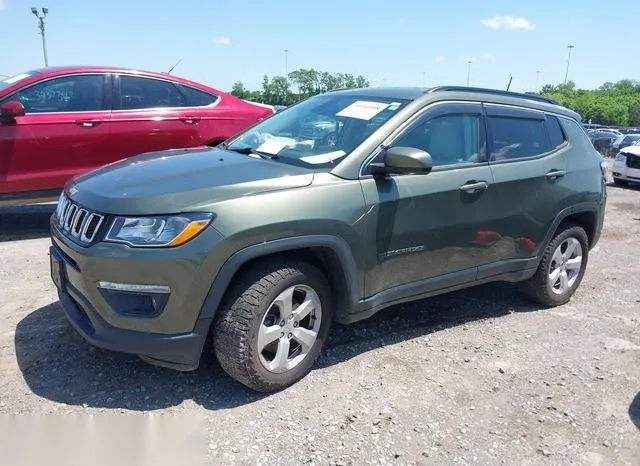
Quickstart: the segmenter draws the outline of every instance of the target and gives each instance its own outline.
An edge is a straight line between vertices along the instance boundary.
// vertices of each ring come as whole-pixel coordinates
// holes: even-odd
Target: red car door
[[[105,151],[108,151],[110,132],[110,104],[106,90],[109,77],[103,74],[74,74],[47,79],[25,87],[4,98],[2,102],[15,101],[21,102],[25,108],[25,116],[16,117],[12,122],[0,123],[0,194],[56,190],[62,188],[67,180],[75,175],[100,166],[105,159]]]
[[[111,121],[113,137],[111,143],[114,154],[121,158],[125,158],[147,152],[176,148],[192,147],[206,144],[200,133],[201,111],[196,108],[187,108],[187,96],[171,82],[163,79],[122,74],[115,79],[115,103]]]

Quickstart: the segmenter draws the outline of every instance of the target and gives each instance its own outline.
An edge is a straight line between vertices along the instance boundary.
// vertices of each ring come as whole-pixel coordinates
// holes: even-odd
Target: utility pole
[[[470,60],[466,63],[468,64],[467,81],[467,87],[469,87],[470,83],[471,64],[473,62]]]
[[[576,46],[572,45],[568,45],[568,56],[566,70],[564,82],[566,85],[567,81],[568,75],[571,57],[571,55],[572,49]]]
[[[42,44],[44,59],[45,67],[48,67],[48,59],[46,46],[45,27],[45,18],[48,13],[48,8],[42,8],[40,13],[36,7],[31,8],[31,12],[35,15],[38,20],[39,26],[38,26],[40,30],[42,39]]]

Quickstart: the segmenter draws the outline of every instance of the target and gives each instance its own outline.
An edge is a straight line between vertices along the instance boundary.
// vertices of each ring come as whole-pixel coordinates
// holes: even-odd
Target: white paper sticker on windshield
[[[399,102],[393,102],[389,105],[388,109],[391,111],[394,111],[398,109],[402,104]]]
[[[331,163],[335,160],[346,155],[346,152],[342,150],[338,150],[333,152],[311,156],[301,157],[300,160],[307,163],[314,164]]]
[[[21,74],[8,78],[5,80],[3,81],[7,84],[12,84],[26,78],[30,77],[30,75],[26,73],[22,74]]]
[[[261,145],[256,149],[257,152],[261,152],[269,154],[276,155],[286,147],[288,143],[280,141],[276,139],[268,139]]]
[[[371,120],[376,115],[388,107],[390,105],[385,103],[366,101],[356,101],[336,114],[337,116],[342,117],[354,118],[364,120]]]

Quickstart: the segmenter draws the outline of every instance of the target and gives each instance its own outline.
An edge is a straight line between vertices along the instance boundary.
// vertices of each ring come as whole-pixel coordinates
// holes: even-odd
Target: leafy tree
[[[231,95],[243,99],[247,99],[251,93],[244,85],[242,82],[238,81],[233,84],[231,92]]]

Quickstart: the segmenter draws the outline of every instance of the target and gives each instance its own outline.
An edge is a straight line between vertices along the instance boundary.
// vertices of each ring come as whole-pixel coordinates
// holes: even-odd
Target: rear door
[[[567,181],[567,163],[565,155],[569,148],[556,118],[536,110],[493,104],[484,104],[486,114],[489,161],[493,176],[493,185],[487,194],[495,208],[489,221],[492,227],[503,239],[508,239],[511,246],[503,250],[498,262],[479,271],[479,278],[505,272],[512,272],[529,265],[528,259],[540,254],[547,233],[558,213],[570,204],[571,190]]]
[[[74,74],[47,79],[28,86],[6,97],[3,101],[19,101],[25,106],[26,114],[13,122],[0,124],[0,194],[55,190],[60,189],[69,178],[99,166],[109,145],[110,129],[109,125],[110,113],[109,76],[102,74]]]
[[[112,143],[113,151],[120,159],[148,152],[176,148],[193,147],[206,143],[200,136],[201,110],[196,107],[189,107],[189,97],[172,82],[160,79],[122,74],[115,78],[115,104],[112,121],[113,138]]]

